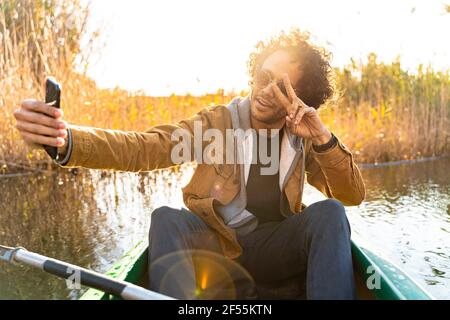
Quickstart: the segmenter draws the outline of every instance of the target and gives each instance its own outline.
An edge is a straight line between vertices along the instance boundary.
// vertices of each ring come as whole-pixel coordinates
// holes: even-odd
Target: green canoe
[[[375,253],[374,252],[353,239],[352,246],[355,273],[355,281],[357,289],[357,295],[358,299],[401,300],[428,300],[433,298],[426,291],[398,267]],[[122,280],[145,287],[147,282],[147,259],[148,247],[147,243],[143,241],[138,244],[117,262],[106,274],[112,278]],[[89,289],[79,298],[82,300],[110,300],[119,298],[94,289]],[[271,296],[266,295],[263,299],[280,299],[280,296]]]

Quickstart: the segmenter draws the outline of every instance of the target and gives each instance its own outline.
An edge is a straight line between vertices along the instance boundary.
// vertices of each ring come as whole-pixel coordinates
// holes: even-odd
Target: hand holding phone
[[[16,127],[21,137],[28,147],[40,149],[44,147],[52,158],[56,157],[58,153],[64,153],[63,149],[56,148],[66,148],[65,139],[68,134],[68,126],[66,122],[62,120],[62,110],[57,110],[60,105],[60,99],[61,89],[54,79],[49,79],[46,84],[46,101],[52,104],[52,106],[42,101],[31,99],[23,100],[13,114],[16,120]],[[46,148],[46,146],[52,147],[54,148]]]

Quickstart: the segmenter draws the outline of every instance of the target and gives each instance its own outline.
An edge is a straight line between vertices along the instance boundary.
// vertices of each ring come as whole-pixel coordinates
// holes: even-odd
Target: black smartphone
[[[45,88],[45,103],[52,105],[53,107],[60,108],[61,91],[61,87],[59,83],[57,83],[55,79],[53,77],[49,77],[46,79]],[[57,147],[50,146],[46,145],[42,145],[46,151],[50,156],[52,159],[56,159],[57,155]]]

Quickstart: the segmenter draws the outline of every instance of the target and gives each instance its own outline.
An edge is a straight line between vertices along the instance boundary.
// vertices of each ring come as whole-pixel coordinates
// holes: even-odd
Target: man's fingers
[[[62,129],[67,128],[67,126],[65,122],[61,120],[58,120],[52,117],[50,117],[41,113],[30,111],[23,109],[18,111],[14,114],[17,120],[20,120],[26,122],[30,122],[50,127],[57,129]]]
[[[48,137],[40,135],[37,135],[29,132],[21,131],[20,133],[22,136],[25,142],[33,144],[38,144],[47,145],[55,147],[61,147],[65,144],[65,140],[63,138],[59,137],[56,138],[52,137]]]
[[[18,131],[23,131],[39,135],[43,135],[53,137],[60,137],[65,138],[67,135],[67,130],[63,129],[57,129],[33,123],[21,121],[19,120],[16,124],[16,128],[20,130]]]
[[[283,76],[283,82],[290,100],[292,102],[294,102],[297,97],[295,92],[290,81],[289,75],[285,74]]]
[[[304,100],[302,100],[298,97],[299,104],[303,107],[306,108],[313,108],[311,107],[310,107],[306,104],[302,101]]]
[[[64,138],[67,137],[67,131],[68,125],[61,118],[63,114],[62,110],[61,110],[43,102],[35,100],[24,100],[21,104],[19,108],[14,111],[14,116],[16,119],[16,127],[27,145],[31,147],[38,147],[42,145],[46,145],[56,147],[60,147],[64,146],[65,142]]]
[[[283,77],[283,82],[290,100],[292,104],[291,110],[295,109],[294,116],[298,113],[299,108],[306,107],[308,106],[297,96],[297,95],[293,87],[289,77],[288,74],[284,74]]]
[[[288,116],[286,116],[286,124],[288,128],[292,128],[293,126],[293,119]]]
[[[62,116],[63,114],[62,110],[49,105],[43,102],[35,100],[24,100],[21,105],[22,108],[31,111],[43,113],[54,118],[58,118]]]
[[[317,112],[315,111],[317,110],[312,107],[309,107],[307,106],[303,108],[305,110],[305,114],[309,114]]]
[[[278,86],[274,83],[271,86],[273,92],[276,98],[280,103],[286,110],[289,114],[291,112],[290,107],[291,103],[288,99],[281,91]]]
[[[295,125],[299,125],[306,111],[305,108],[299,108],[299,109],[295,117],[295,120],[293,120]]]
[[[293,119],[297,116],[298,112],[303,108],[297,101],[296,99],[295,101],[292,105],[290,109],[291,110],[293,111],[290,113],[290,117]]]

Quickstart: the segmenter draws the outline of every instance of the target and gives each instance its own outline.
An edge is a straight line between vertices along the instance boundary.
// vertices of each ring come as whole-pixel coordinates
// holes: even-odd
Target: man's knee
[[[184,209],[178,209],[166,206],[162,206],[154,210],[151,215],[151,230],[158,230],[165,231],[170,230],[177,229],[183,232],[188,232],[192,229],[195,229],[203,225],[203,221],[194,214]]]
[[[166,251],[172,251],[194,249],[198,249],[214,251],[220,252],[220,244],[217,237],[201,218],[186,209],[178,209],[164,206],[153,210],[151,217],[151,221],[149,233],[149,243],[152,243],[159,247],[164,246]]]
[[[349,225],[347,217],[345,208],[339,200],[333,199],[325,199],[327,200],[320,201],[310,206],[310,218],[317,227],[324,228],[337,228],[341,229],[342,228],[349,231]]]
[[[320,208],[321,211],[328,213],[338,213],[338,215],[345,214],[345,208],[341,202],[335,199],[326,199],[316,203]]]
[[[155,226],[162,227],[168,227],[179,226],[185,224],[186,218],[182,211],[183,210],[172,208],[167,206],[163,206],[154,210],[151,215],[151,224]]]
[[[162,206],[153,210],[153,211],[151,214],[152,220],[159,220],[161,216],[163,216],[169,213],[174,211],[178,211],[177,209],[167,206]]]

